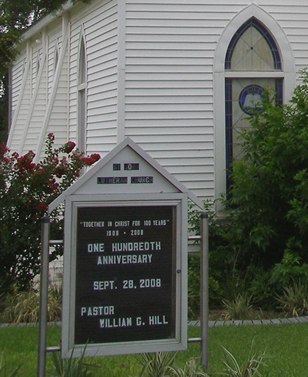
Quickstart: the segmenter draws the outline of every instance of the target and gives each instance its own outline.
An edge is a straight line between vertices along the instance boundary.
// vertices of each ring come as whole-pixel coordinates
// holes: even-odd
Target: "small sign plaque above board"
[[[126,139],[93,167],[49,206],[50,211],[65,201],[65,220],[63,300],[62,337],[62,357],[70,357],[72,351],[75,356],[80,356],[85,351],[85,355],[89,356],[183,350],[187,345],[187,203],[188,197],[201,207],[202,203],[189,191],[130,139]]]

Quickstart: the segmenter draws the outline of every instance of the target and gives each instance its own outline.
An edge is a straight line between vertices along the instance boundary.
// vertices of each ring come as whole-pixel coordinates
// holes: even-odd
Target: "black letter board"
[[[176,324],[175,311],[176,289],[176,244],[176,213],[175,205],[163,205],[155,206],[147,205],[145,206],[86,206],[77,208],[77,221],[75,313],[75,329],[74,344],[107,343],[175,338]]]

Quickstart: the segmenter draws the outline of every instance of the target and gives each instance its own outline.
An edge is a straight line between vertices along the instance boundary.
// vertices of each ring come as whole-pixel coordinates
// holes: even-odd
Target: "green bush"
[[[308,280],[308,263],[304,263],[302,258],[297,254],[289,250],[286,250],[280,263],[275,264],[272,270],[271,279],[270,281],[276,285],[278,290],[286,286],[290,285],[293,281],[298,280]]]
[[[257,266],[250,266],[247,271],[250,277],[249,281],[247,283],[247,292],[253,299],[254,305],[260,307],[265,310],[270,310],[274,309],[273,304],[273,295],[277,290],[277,286],[272,280],[272,271],[266,271],[262,268]]]
[[[52,367],[50,368],[49,375],[51,377],[90,377],[94,376],[93,372],[94,364],[90,364],[85,362],[84,358],[86,347],[85,347],[81,356],[77,358],[73,358],[73,350],[70,357],[66,359],[61,358],[61,354],[57,352],[53,352],[52,357]]]
[[[226,319],[231,320],[245,320],[252,319],[253,315],[252,298],[246,294],[240,294],[235,297],[235,299],[227,299],[223,300],[224,309],[226,310],[226,316],[225,314]]]
[[[26,291],[19,291],[15,286],[5,297],[3,304],[3,309],[0,315],[0,322],[5,323],[35,323],[39,321],[39,307],[40,301],[39,292],[32,288]],[[62,295],[58,288],[50,286],[48,294],[48,314],[47,321],[59,321],[61,318]]]
[[[209,377],[203,370],[200,364],[196,360],[195,358],[191,358],[187,360],[183,368],[175,367],[173,366],[176,355],[176,353],[166,352],[159,352],[155,353],[150,353],[142,354],[140,359],[140,363],[142,368],[139,377]]]
[[[158,352],[154,353],[146,353],[141,355],[140,362],[142,368],[139,377],[167,377],[169,374],[169,368],[173,365],[176,353],[166,352]]]
[[[251,127],[243,131],[243,158],[233,163],[232,184],[227,203],[232,224],[233,244],[237,245],[240,255],[240,267],[245,268],[252,263],[261,264],[266,270],[281,261],[286,250],[299,255],[304,263],[308,261],[308,181],[307,177],[308,155],[308,129],[307,125],[308,105],[308,73],[303,71],[303,83],[296,88],[290,104],[282,106],[275,105],[268,97],[265,101],[263,111],[255,114],[251,119]]]
[[[276,105],[269,94],[265,96],[262,111],[257,112],[250,117],[251,126],[243,131],[242,138],[243,158],[233,162],[231,177],[232,183],[226,199],[220,199],[224,216],[223,221],[212,209],[214,204],[204,203],[209,216],[210,276],[217,284],[217,291],[210,291],[211,301],[214,295],[226,297],[230,300],[235,299],[237,295],[247,292],[253,295],[256,302],[266,306],[273,306],[273,295],[282,291],[283,287],[287,287],[292,280],[308,279],[308,128],[307,124],[308,110],[308,70],[302,73],[302,84],[297,87],[290,103],[282,106]],[[198,217],[194,214],[190,214],[190,224],[193,229],[199,229]]]
[[[218,219],[214,209],[214,203],[206,201],[203,206],[208,215],[209,233],[209,299],[211,306],[215,307],[220,305],[224,293],[226,282],[226,278],[232,275],[232,271],[234,264],[234,253],[229,248],[230,243],[228,239],[229,235],[228,231],[229,227],[229,223],[224,219]],[[196,254],[192,253],[189,257],[188,262],[188,292],[189,314],[192,319],[196,319],[199,314],[200,292],[200,254]],[[188,216],[190,229],[193,234],[200,235],[200,212],[195,210],[190,206]]]
[[[308,314],[308,282],[297,281],[299,282],[294,282],[289,286],[284,288],[282,293],[276,297],[280,307],[287,315],[296,316],[302,316]]]
[[[196,360],[196,358],[190,358],[185,364],[184,368],[176,368],[170,367],[169,369],[170,377],[208,377],[208,375],[204,372],[202,367],[200,365]]]
[[[188,317],[191,319],[195,319],[199,318],[200,312],[200,255],[193,254],[188,256]]]
[[[251,355],[242,365],[230,351],[223,347],[224,355],[224,359],[223,363],[225,368],[222,376],[233,377],[262,377],[261,369],[266,366],[264,362],[264,354],[259,354]]]

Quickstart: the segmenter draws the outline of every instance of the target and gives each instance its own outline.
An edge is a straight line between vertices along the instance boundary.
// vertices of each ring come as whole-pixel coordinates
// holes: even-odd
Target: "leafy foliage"
[[[94,365],[85,362],[84,358],[86,347],[86,345],[80,358],[73,358],[73,350],[71,356],[67,359],[63,359],[59,353],[54,352],[52,355],[52,359],[53,363],[49,375],[52,377],[89,377],[93,376],[93,369]]]
[[[210,301],[216,305],[221,302],[223,296],[223,286],[222,282],[226,282],[230,283],[231,277],[234,278],[234,270],[236,254],[232,252],[229,237],[229,221],[223,218],[218,218],[217,214],[214,210],[214,204],[206,200],[203,205],[208,216],[209,234],[209,295]],[[199,314],[200,292],[200,255],[192,253],[189,257],[188,264],[188,290],[189,312],[190,317],[196,319]],[[193,234],[200,235],[200,213],[194,210],[194,206],[190,206],[188,214],[190,229]]]
[[[142,366],[142,369],[139,377],[164,377],[168,376],[169,370],[173,363],[176,355],[176,353],[166,352],[158,352],[154,353],[146,353],[141,355],[140,362]]]
[[[231,299],[229,300],[227,299],[223,300],[224,307],[227,311],[226,315],[226,319],[240,320],[244,320],[251,319],[253,311],[252,310],[252,303],[251,305],[252,298],[246,294],[238,294],[235,299]]]
[[[69,141],[58,149],[54,149],[54,134],[49,134],[46,143],[45,158],[37,163],[33,162],[35,154],[31,151],[22,156],[15,153],[11,154],[5,146],[0,146],[0,282],[0,289],[6,291],[13,282],[17,282],[19,288],[28,288],[33,277],[37,274],[39,269],[41,218],[52,201],[78,178],[83,167],[92,165],[101,157],[97,154],[85,156],[75,148],[75,143]],[[55,212],[54,225],[60,227],[61,221]],[[59,255],[60,250],[56,248],[50,259],[54,259]]]
[[[177,353],[165,352],[158,352],[156,353],[147,353],[141,355],[141,363],[142,369],[139,377],[207,377],[207,375],[202,369],[199,363],[197,363],[195,358],[188,359],[185,364],[184,368],[172,367]]]
[[[272,270],[271,282],[278,286],[284,287],[289,285],[295,281],[303,281],[308,279],[308,263],[304,263],[302,258],[296,253],[294,253],[290,250],[286,250],[280,263],[275,264]]]
[[[35,323],[39,321],[39,307],[40,301],[39,292],[32,288],[27,291],[19,291],[14,287],[6,296],[3,304],[4,308],[0,316],[0,322],[7,323]],[[56,287],[50,286],[48,294],[48,321],[59,321],[61,318],[61,314],[62,296],[60,291]]]
[[[205,202],[205,208],[209,216],[209,269],[210,281],[215,282],[215,290],[210,287],[210,301],[215,304],[223,297],[234,300],[245,292],[254,297],[254,301],[267,306],[274,305],[273,293],[282,292],[282,288],[288,286],[293,281],[308,279],[308,70],[302,72],[302,83],[295,90],[290,104],[276,105],[269,94],[265,96],[262,111],[256,112],[250,119],[251,126],[243,131],[242,138],[243,158],[233,162],[232,184],[226,198],[219,199],[225,217],[221,217],[213,211],[214,204]],[[197,286],[197,275],[196,263],[191,263],[189,274],[194,278],[190,296],[195,298],[194,291]],[[189,219],[192,229],[199,232],[199,215],[190,210]]]
[[[234,377],[262,377],[261,370],[261,366],[265,366],[264,361],[264,354],[260,354],[252,355],[241,365],[234,355],[230,351],[223,347],[225,359],[223,362],[225,367],[224,371],[223,376]]]
[[[308,155],[308,73],[303,72],[303,84],[296,88],[291,103],[284,106],[276,106],[268,97],[265,101],[263,111],[255,114],[251,120],[251,128],[243,132],[243,146],[244,156],[242,160],[234,162],[232,178],[233,182],[228,203],[232,222],[236,228],[233,232],[234,239],[238,244],[243,265],[247,266],[252,262],[260,262],[266,268],[280,262],[286,250],[296,253],[306,261],[308,257],[307,249],[308,233],[308,181],[307,177]]]
[[[284,288],[282,293],[278,297],[277,295],[277,300],[279,304],[281,309],[286,312],[287,315],[296,316],[303,316],[308,314],[308,283],[300,281],[298,282],[294,282],[291,285]]]
[[[170,367],[169,369],[170,373],[170,377],[208,377],[208,376],[204,371],[200,364],[197,362],[196,358],[191,358],[185,363],[184,368],[176,368]]]
[[[196,358],[190,358],[186,363],[184,367],[185,368],[175,368],[171,367],[169,368],[170,372],[170,377],[208,377],[208,376],[203,370],[199,363],[197,362]]]

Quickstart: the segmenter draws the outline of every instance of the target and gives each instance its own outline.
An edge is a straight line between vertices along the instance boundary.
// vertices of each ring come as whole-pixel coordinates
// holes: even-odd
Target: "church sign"
[[[71,187],[51,204],[50,211],[61,202],[65,201],[63,304],[62,333],[62,357],[69,357],[73,351],[74,356],[79,356],[85,351],[86,356],[183,350],[187,345],[187,203],[189,197],[199,205],[198,199],[130,139],[126,139],[93,167]]]

